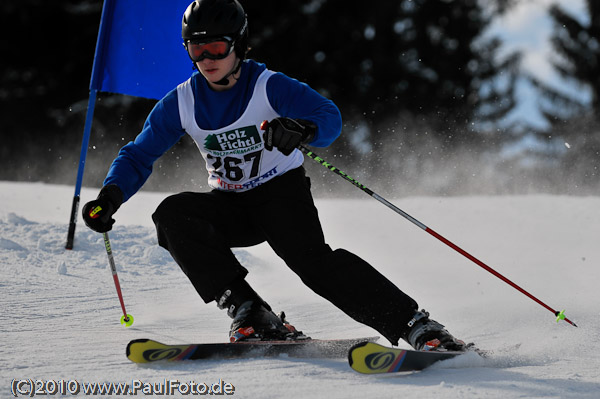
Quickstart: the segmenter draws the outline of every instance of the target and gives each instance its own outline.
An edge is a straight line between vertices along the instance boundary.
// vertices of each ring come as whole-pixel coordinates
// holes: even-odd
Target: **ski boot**
[[[251,340],[259,340],[263,341],[270,340],[300,340],[309,338],[299,331],[285,320],[285,314],[282,312],[277,315],[273,313],[268,304],[259,302],[248,301],[242,304],[237,311],[230,328],[230,342],[246,341]]]
[[[465,344],[465,342],[454,337],[439,323],[429,318],[429,313],[424,310],[416,312],[412,319],[408,323],[409,329],[403,337],[415,350],[428,351],[453,351],[464,352],[472,348],[474,344]]]
[[[234,342],[252,340],[301,340],[310,338],[297,330],[285,320],[285,315],[282,311],[278,316],[273,312],[270,307],[248,284],[245,280],[238,280],[216,298],[217,306],[221,309],[227,309],[227,313],[233,320],[229,332],[230,342]]]

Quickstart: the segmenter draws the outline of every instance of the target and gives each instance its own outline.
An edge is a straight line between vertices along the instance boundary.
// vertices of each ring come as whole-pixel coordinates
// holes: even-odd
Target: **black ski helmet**
[[[188,6],[183,16],[182,23],[182,37],[184,44],[188,40],[198,40],[218,38],[226,36],[230,37],[234,42],[234,50],[239,59],[243,60],[246,55],[248,44],[248,35],[247,18],[244,10],[240,3],[236,0],[196,0]]]

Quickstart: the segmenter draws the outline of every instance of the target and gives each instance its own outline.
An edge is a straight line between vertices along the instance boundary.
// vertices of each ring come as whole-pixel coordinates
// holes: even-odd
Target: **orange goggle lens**
[[[225,40],[219,40],[206,43],[197,43],[190,41],[187,44],[187,50],[190,57],[194,62],[201,61],[206,58],[213,59],[222,59],[226,57],[231,53],[233,46],[232,42]]]

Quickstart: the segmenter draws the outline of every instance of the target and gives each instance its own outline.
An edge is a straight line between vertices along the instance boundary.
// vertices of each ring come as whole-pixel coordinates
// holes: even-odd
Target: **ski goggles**
[[[203,60],[206,58],[214,60],[218,60],[226,58],[234,50],[234,42],[228,37],[224,37],[207,42],[188,40],[185,44],[189,56],[195,63]]]

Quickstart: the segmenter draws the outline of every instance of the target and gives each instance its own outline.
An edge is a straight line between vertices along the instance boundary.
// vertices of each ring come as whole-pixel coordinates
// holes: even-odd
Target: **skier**
[[[113,216],[120,206],[139,190],[151,173],[153,163],[186,133],[193,138],[205,160],[210,192],[185,192],[169,196],[158,207],[152,217],[156,227],[159,245],[167,249],[189,279],[205,303],[214,301],[233,318],[230,331],[230,341],[257,339],[265,340],[300,339],[307,338],[287,322],[283,313],[277,315],[244,279],[248,272],[235,257],[230,248],[252,246],[266,241],[281,259],[316,293],[328,300],[351,317],[377,330],[395,346],[401,338],[418,350],[467,350],[467,345],[454,337],[439,323],[431,319],[427,312],[418,310],[417,303],[361,258],[343,249],[332,250],[326,243],[310,190],[310,179],[305,176],[302,154],[297,148],[301,143],[323,148],[329,145],[341,134],[341,116],[337,107],[308,86],[283,74],[270,71],[265,65],[246,58],[248,47],[248,26],[245,12],[237,0],[195,0],[185,11],[182,22],[183,44],[198,71],[159,101],[149,115],[140,134],[121,149],[111,166],[98,197],[83,207],[83,218],[88,227],[98,232],[110,231],[115,221]]]

